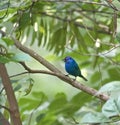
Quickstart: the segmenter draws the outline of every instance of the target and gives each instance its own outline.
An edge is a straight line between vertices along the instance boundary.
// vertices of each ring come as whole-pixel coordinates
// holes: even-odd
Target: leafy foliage
[[[98,89],[98,93],[100,92],[108,94],[111,98],[104,104],[100,104],[100,101],[83,92],[80,92],[69,99],[69,97],[64,93],[58,93],[51,99],[48,98],[47,91],[45,93],[41,90],[38,92],[32,90],[34,85],[34,81],[31,77],[23,79],[23,76],[21,79],[17,78],[15,80],[11,80],[18,100],[18,104],[20,108],[21,116],[22,120],[24,124],[49,125],[55,125],[84,124],[100,123],[101,124],[106,123],[115,124],[115,121],[119,121],[120,108],[119,104],[120,100],[119,83],[120,79],[119,75],[120,55],[119,47],[120,39],[120,31],[118,27],[120,26],[119,20],[120,16],[120,2],[116,1],[104,1],[104,2],[100,0],[72,2],[54,2],[50,1],[28,0],[17,1],[13,0],[7,1],[5,0],[0,2],[0,29],[6,32],[6,36],[0,31],[0,63],[7,63],[9,67],[9,63],[13,62],[15,63],[23,61],[28,63],[32,60],[30,56],[22,52],[16,50],[14,43],[10,37],[14,36],[18,39],[24,44],[34,49],[34,46],[37,45],[37,50],[44,48],[51,53],[56,57],[60,59],[67,55],[72,55],[80,64],[80,68],[87,68],[87,77],[90,81],[86,84],[91,87]],[[4,98],[5,94],[3,90],[0,90],[0,104],[7,106],[7,100]],[[0,111],[1,112],[9,119],[9,115],[4,111]],[[46,84],[49,84],[49,80],[48,80]],[[0,85],[2,89],[2,87],[1,80]],[[43,82],[41,78],[40,83]],[[32,66],[35,66],[34,62]]]

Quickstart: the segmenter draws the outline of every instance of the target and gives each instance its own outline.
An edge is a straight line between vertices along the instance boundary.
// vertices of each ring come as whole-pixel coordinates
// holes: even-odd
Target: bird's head
[[[72,59],[70,56],[68,56],[64,58],[63,61],[66,62]]]

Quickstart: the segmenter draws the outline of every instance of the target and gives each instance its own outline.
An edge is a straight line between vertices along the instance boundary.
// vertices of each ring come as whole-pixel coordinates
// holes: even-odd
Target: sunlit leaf
[[[36,122],[40,122],[46,115],[47,114],[43,113],[39,115],[38,115],[36,119]]]
[[[20,85],[19,83],[14,89],[14,91],[17,91],[21,89],[22,87],[21,83]]]
[[[27,82],[29,82],[29,84],[28,88],[25,89],[25,93],[26,91],[25,96],[29,94],[31,91],[33,86],[34,80],[30,78],[29,80],[28,78]]]
[[[11,61],[8,57],[0,55],[0,63],[7,63]]]
[[[19,62],[22,61],[30,61],[31,59],[31,57],[27,54],[20,52],[22,53],[16,53],[12,58],[12,60]]]
[[[120,91],[120,81],[114,81],[112,82],[106,83],[105,85],[101,87],[99,91],[101,93],[105,93],[103,92],[107,93],[106,92],[110,93]]]
[[[64,93],[58,93],[55,98],[51,103],[49,106],[49,108],[51,111],[55,111],[56,112],[61,110],[59,109],[62,109],[67,102],[66,97]]]
[[[116,36],[115,40],[120,43],[120,32],[116,34]]]
[[[21,30],[30,24],[30,19],[31,21],[30,14],[29,12],[24,12],[21,17],[19,21],[19,29]]]
[[[9,46],[14,44],[13,40],[9,38],[5,37],[1,39],[4,40],[5,43]]]
[[[102,109],[102,113],[107,117],[110,118],[108,117],[112,117],[119,116],[120,114],[120,104],[119,106],[120,102],[120,95],[118,98],[114,99],[112,98],[107,101],[104,105]]]
[[[106,117],[101,113],[94,112],[96,113],[88,113],[82,118],[81,122],[85,124],[89,123],[90,124],[95,124],[98,123],[96,124],[102,123],[106,123],[112,121]]]
[[[42,92],[32,92],[31,95],[32,93],[31,97],[29,94],[30,97],[25,96],[19,100],[19,104],[21,105],[21,110],[22,112],[26,111],[26,109],[30,111],[31,110],[36,108],[40,106],[43,106],[40,108],[44,108],[44,106],[42,104],[47,101],[47,96]]]

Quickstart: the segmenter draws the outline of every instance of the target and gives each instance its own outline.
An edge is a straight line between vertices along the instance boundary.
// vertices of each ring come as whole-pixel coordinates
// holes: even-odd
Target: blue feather
[[[74,59],[72,57],[68,56],[67,57],[66,56],[64,60],[65,62],[65,68],[68,74],[69,72],[69,74],[74,76],[77,77],[77,76],[81,77],[86,81],[88,80],[81,74],[81,70],[80,70],[78,65]]]

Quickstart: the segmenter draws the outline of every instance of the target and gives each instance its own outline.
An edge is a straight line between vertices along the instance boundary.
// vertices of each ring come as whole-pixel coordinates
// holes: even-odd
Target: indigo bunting
[[[75,80],[77,76],[81,77],[82,78],[86,81],[88,80],[82,75],[78,65],[74,59],[72,57],[68,56],[64,58],[65,66],[65,68],[68,74],[69,73],[71,75],[75,76]]]

